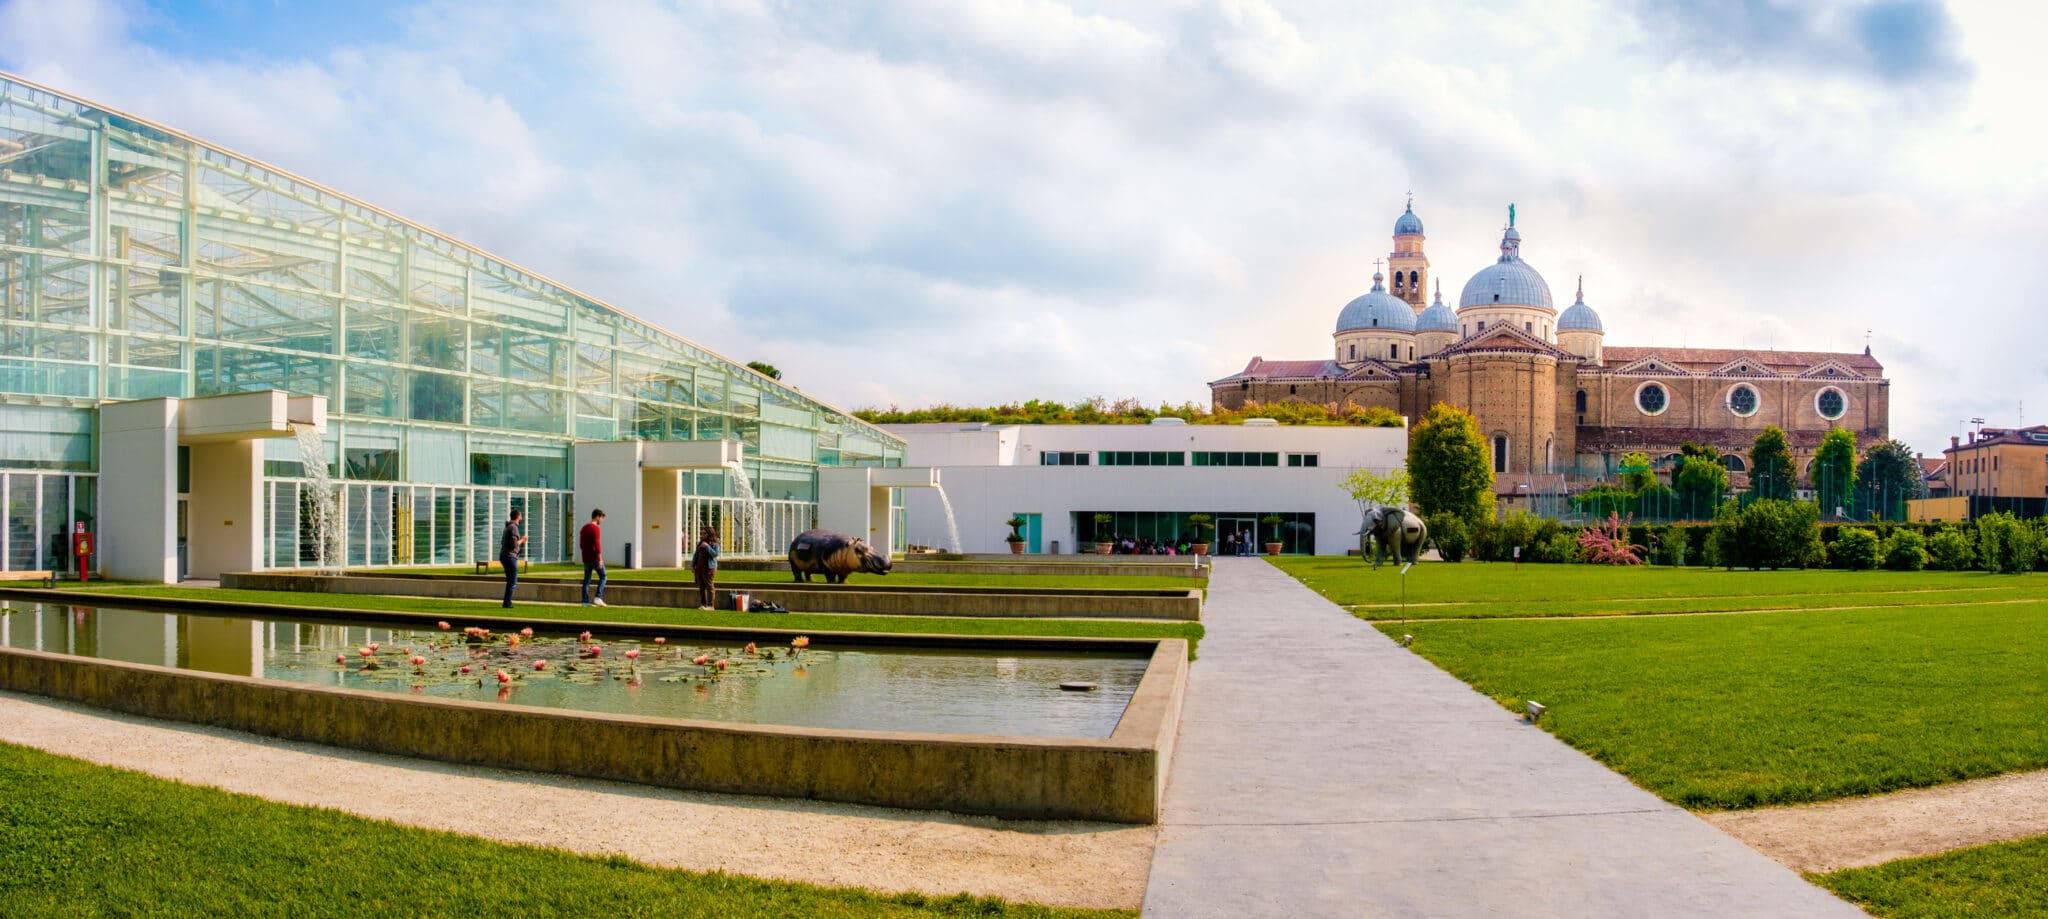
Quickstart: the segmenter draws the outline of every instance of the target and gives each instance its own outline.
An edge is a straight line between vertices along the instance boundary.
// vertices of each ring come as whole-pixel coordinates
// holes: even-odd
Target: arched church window
[[[1349,358],[1353,360],[1357,359],[1357,347],[1355,343],[1349,344]]]
[[[1411,289],[1420,290],[1419,271],[1412,270],[1409,274],[1409,280]]]
[[[1493,438],[1494,470],[1497,474],[1507,472],[1508,454],[1508,439],[1506,435],[1497,435]]]
[[[1389,358],[1397,361],[1400,357],[1398,344],[1390,345],[1390,351]]]
[[[1588,398],[1586,391],[1581,389],[1576,392],[1575,397],[1575,410],[1579,413],[1587,412]]]

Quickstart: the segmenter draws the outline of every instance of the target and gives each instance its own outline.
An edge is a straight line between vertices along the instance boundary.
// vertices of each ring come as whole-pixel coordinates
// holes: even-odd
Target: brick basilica
[[[1454,309],[1443,300],[1439,281],[1434,299],[1424,302],[1431,280],[1423,226],[1411,204],[1396,222],[1386,275],[1375,271],[1371,291],[1345,304],[1336,320],[1331,357],[1308,360],[1251,359],[1242,371],[1210,383],[1213,403],[1220,408],[1284,401],[1388,407],[1415,421],[1440,400],[1472,412],[1491,448],[1498,492],[1555,492],[1613,472],[1625,452],[1644,451],[1657,461],[1672,456],[1686,440],[1717,447],[1737,482],[1745,479],[1747,453],[1760,430],[1773,424],[1787,433],[1798,469],[1805,470],[1826,431],[1839,427],[1854,430],[1860,445],[1888,438],[1888,381],[1867,348],[1860,353],[1606,345],[1601,319],[1585,301],[1582,282],[1575,301],[1560,312],[1542,275],[1523,258],[1512,206],[1497,260],[1466,281]]]

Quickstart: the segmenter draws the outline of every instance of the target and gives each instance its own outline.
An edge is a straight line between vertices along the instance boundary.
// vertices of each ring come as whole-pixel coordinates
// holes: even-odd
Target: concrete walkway
[[[1218,559],[1204,616],[1208,630],[1191,674],[1143,911],[1163,919],[1215,916],[1474,917],[1852,917],[1864,914],[1723,833],[1534,728],[1261,560]]]

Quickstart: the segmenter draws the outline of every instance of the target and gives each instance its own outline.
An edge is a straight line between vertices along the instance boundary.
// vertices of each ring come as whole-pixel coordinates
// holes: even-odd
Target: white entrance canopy
[[[891,501],[894,488],[940,488],[939,469],[932,467],[835,467],[819,469],[819,527],[866,539],[869,545],[886,554],[892,549],[895,533]]]
[[[738,474],[743,456],[743,443],[727,440],[657,442],[633,441],[579,443],[575,447],[575,491],[579,527],[594,509],[604,509],[604,555],[608,564],[625,564],[625,544],[637,543],[633,567],[676,567],[682,564],[684,539],[680,479],[683,470],[729,470]]]
[[[177,536],[177,456],[180,445],[190,449],[187,529],[190,575],[213,578],[224,572],[256,570],[262,564],[264,452],[258,440],[293,436],[298,427],[324,433],[327,413],[325,396],[294,396],[274,390],[185,399],[172,397],[103,404],[99,410],[100,551],[103,571],[115,578],[173,583],[178,579]]]

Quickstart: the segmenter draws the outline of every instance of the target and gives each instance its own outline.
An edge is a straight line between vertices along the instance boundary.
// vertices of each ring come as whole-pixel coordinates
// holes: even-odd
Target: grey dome
[[[1554,309],[1553,301],[1547,284],[1538,272],[1519,257],[1520,235],[1510,227],[1504,235],[1501,247],[1502,254],[1495,265],[1482,269],[1467,282],[1460,296],[1459,309],[1500,305],[1523,305]]]
[[[1454,310],[1442,300],[1440,286],[1432,303],[1417,318],[1417,330],[1424,332],[1459,332],[1459,324]]]
[[[1574,303],[1561,314],[1555,327],[1558,332],[1579,331],[1604,332],[1603,326],[1596,312],[1585,303],[1583,297],[1582,281],[1577,298]]]
[[[1410,332],[1416,329],[1416,314],[1408,303],[1386,292],[1382,275],[1376,272],[1374,276],[1374,284],[1370,292],[1353,300],[1343,308],[1336,324],[1336,332],[1376,329]]]
[[[1419,235],[1424,233],[1423,225],[1419,218],[1412,210],[1412,200],[1403,215],[1398,218],[1394,228],[1394,235],[1401,235],[1414,234]]]

